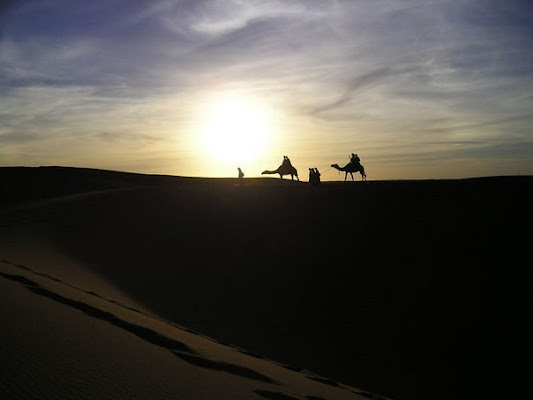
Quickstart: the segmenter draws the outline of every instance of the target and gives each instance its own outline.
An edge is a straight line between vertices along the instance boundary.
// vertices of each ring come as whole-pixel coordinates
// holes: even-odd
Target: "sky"
[[[358,154],[370,179],[414,179],[533,174],[533,2],[527,0],[285,0],[113,0],[91,1],[66,0],[6,1],[0,5],[0,166],[61,165],[180,176],[235,177],[240,166],[247,177],[261,176],[263,169],[276,169],[287,154],[305,181],[309,167],[318,167],[324,180],[341,180],[345,177],[329,166],[334,163],[346,165],[352,152]]]

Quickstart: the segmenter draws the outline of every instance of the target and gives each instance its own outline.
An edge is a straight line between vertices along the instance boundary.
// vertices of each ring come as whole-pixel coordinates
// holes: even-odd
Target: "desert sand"
[[[0,391],[12,398],[352,399],[369,398],[424,399],[467,398],[485,386],[491,370],[497,369],[498,385],[506,385],[505,365],[520,342],[521,318],[530,274],[524,261],[527,239],[522,230],[531,226],[532,177],[517,176],[453,180],[325,182],[318,186],[272,178],[245,179],[245,188],[234,179],[188,178],[57,167],[25,168],[0,168],[2,192],[0,203],[0,302],[2,311]]]

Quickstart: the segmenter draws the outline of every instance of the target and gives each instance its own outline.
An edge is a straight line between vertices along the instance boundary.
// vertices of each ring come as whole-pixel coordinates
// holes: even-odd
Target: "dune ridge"
[[[29,267],[0,259],[0,277],[20,285],[36,296],[41,296],[57,304],[56,307],[66,307],[79,311],[88,318],[84,319],[86,326],[89,319],[98,320],[109,324],[113,327],[133,335],[139,339],[169,352],[186,363],[204,370],[233,375],[243,379],[259,382],[280,388],[276,390],[257,389],[249,393],[244,392],[241,396],[250,396],[253,392],[264,398],[271,396],[299,399],[304,398],[324,398],[312,395],[314,384],[301,385],[302,380],[321,380],[318,376],[297,373],[265,360],[259,360],[208,338],[182,330],[175,325],[121,305],[112,300],[102,298],[46,274],[42,274]],[[327,394],[329,398],[362,398],[351,395],[356,394],[368,399],[368,393],[343,385],[337,384],[333,386],[344,390]],[[18,399],[25,389],[14,385],[7,379],[3,379],[4,393],[15,394]],[[49,362],[47,366],[50,370],[46,371],[47,379],[56,379],[61,380],[61,376],[54,376],[56,366]],[[229,352],[239,363],[216,360],[213,355],[222,357]],[[44,398],[56,396],[57,392],[42,392],[36,393]],[[55,333],[57,341],[63,340],[64,333],[60,330]],[[321,396],[328,391],[327,386],[317,391]],[[153,398],[167,398],[159,393],[152,393]],[[255,369],[267,370],[269,375],[275,375],[275,379]],[[197,398],[198,393],[188,392],[189,398]],[[253,360],[254,368],[245,365]],[[185,374],[176,367],[176,373]],[[300,385],[300,389],[294,388],[295,383]],[[179,336],[180,340],[169,336],[173,335]],[[40,302],[34,296],[33,303]],[[69,382],[63,382],[67,387]],[[290,394],[284,393],[286,389]],[[261,369],[256,367],[261,364]],[[295,381],[294,376],[299,376]],[[385,399],[377,396],[374,398]],[[83,363],[83,359],[77,361]],[[304,393],[298,394],[299,390]]]
[[[205,179],[170,177],[161,180],[133,175],[128,187],[72,186],[69,193],[48,191],[46,197],[27,189],[24,199],[0,205],[0,256],[16,264],[39,266],[38,271],[108,299],[118,299],[117,289],[128,295],[116,302],[176,324],[181,332],[199,332],[256,361],[275,360],[297,374],[312,370],[324,377],[320,383],[342,383],[395,398],[427,399],[467,398],[480,390],[488,376],[505,386],[510,374],[502,368],[488,369],[498,359],[504,366],[520,343],[509,332],[521,332],[530,273],[524,265],[526,238],[521,232],[531,226],[532,176],[486,177],[460,180],[327,182],[315,188],[306,183],[275,179],[249,179],[241,189],[235,179]],[[90,272],[82,276],[52,253],[74,261]],[[215,357],[205,364],[222,370],[230,360]],[[255,396],[274,396],[279,390],[253,388]],[[24,185],[18,179],[13,186],[7,178],[5,189]],[[81,171],[68,170],[72,182]],[[89,279],[91,272],[103,278],[99,281]],[[45,169],[53,181],[56,169]]]

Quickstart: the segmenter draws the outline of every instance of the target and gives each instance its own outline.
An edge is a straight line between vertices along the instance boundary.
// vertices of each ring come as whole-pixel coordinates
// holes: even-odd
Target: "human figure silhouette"
[[[241,187],[244,186],[244,180],[243,182],[244,174],[241,169],[242,168],[238,167],[238,175],[239,183]]]
[[[320,174],[317,168],[316,167],[314,168],[309,168],[309,181],[312,185],[316,185],[320,183]]]
[[[317,184],[320,183],[320,177],[321,175],[318,169],[318,168],[315,167],[314,169],[315,173],[315,178],[317,182]]]
[[[350,157],[350,163],[352,163],[358,166],[360,165],[360,159],[357,154],[352,153]]]

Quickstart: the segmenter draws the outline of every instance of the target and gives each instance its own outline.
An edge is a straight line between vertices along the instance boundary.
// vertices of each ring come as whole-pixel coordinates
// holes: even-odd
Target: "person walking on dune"
[[[244,174],[241,169],[242,168],[238,167],[238,174],[239,184],[242,188],[244,185]]]

